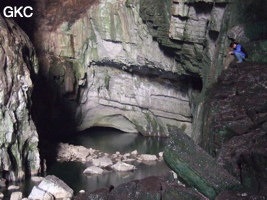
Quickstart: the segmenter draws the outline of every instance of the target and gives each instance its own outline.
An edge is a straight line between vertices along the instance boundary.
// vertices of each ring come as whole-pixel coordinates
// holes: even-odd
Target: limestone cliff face
[[[30,112],[31,106],[31,94],[33,87],[33,85],[31,77],[37,74],[38,70],[37,61],[33,47],[26,34],[12,21],[3,19],[0,15],[0,45],[0,71],[1,69],[0,77],[1,81],[0,88],[0,144],[0,150],[1,176],[12,181],[24,179],[26,173],[33,174],[37,174],[40,167],[40,161],[38,147],[38,137],[35,126],[31,118]]]
[[[76,1],[68,0],[51,3],[50,1],[36,1],[37,19],[37,29],[35,33],[34,41],[40,60],[41,70],[54,90],[56,95],[49,96],[50,105],[60,104],[64,105],[71,119],[75,121],[75,126],[80,130],[94,126],[102,126],[115,127],[124,131],[133,132],[140,132],[145,135],[168,135],[167,124],[177,126],[193,137],[195,141],[200,141],[203,107],[206,89],[215,82],[222,70],[228,67],[233,58],[228,55],[228,47],[231,39],[246,43],[249,51],[255,55],[250,57],[252,61],[261,61],[260,55],[265,51],[265,41],[255,43],[255,40],[265,40],[266,29],[259,29],[254,35],[250,32],[264,23],[265,18],[261,16],[261,23],[254,23],[261,11],[254,13],[247,8],[257,8],[259,3],[251,1],[242,2],[237,0],[233,1],[225,0],[177,0],[171,1],[155,0],[119,0],[93,0],[89,1],[81,0]],[[62,114],[53,111],[52,116],[62,119]],[[135,84],[133,80],[138,80],[142,86]],[[99,107],[101,112],[96,111]]]
[[[144,135],[163,136],[168,136],[167,125],[171,124],[179,127],[191,134],[192,115],[190,110],[190,87],[182,69],[173,57],[167,55],[160,48],[158,42],[154,41],[147,27],[139,16],[140,6],[139,1],[111,1],[101,0],[87,7],[83,15],[73,22],[65,20],[55,28],[49,26],[45,23],[40,24],[35,37],[37,48],[42,57],[41,62],[44,74],[57,85],[61,94],[69,97],[67,101],[72,100],[77,129],[82,130],[94,126],[114,127],[127,132],[140,132]]]

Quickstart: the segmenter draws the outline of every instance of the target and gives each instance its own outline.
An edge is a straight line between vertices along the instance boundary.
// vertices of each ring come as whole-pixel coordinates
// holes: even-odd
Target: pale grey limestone
[[[83,173],[88,174],[97,174],[98,175],[103,173],[105,171],[101,168],[96,166],[91,166],[87,168],[86,168]]]
[[[189,99],[187,94],[188,88],[179,81],[169,81],[160,77],[163,76],[178,76],[185,71],[173,57],[167,56],[150,34],[148,28],[143,22],[139,15],[139,2],[137,1],[131,6],[126,6],[125,1],[106,0],[102,0],[90,7],[85,15],[73,23],[65,22],[58,27],[56,31],[48,31],[40,29],[38,36],[40,48],[49,55],[60,59],[71,60],[75,65],[75,73],[79,75],[76,81],[79,86],[79,103],[75,109],[77,129],[79,131],[95,126],[99,126],[116,128],[126,132],[136,133],[139,132],[146,136],[168,136],[168,124],[175,125],[181,128],[184,127],[187,134],[191,135],[191,129],[192,117],[190,109]],[[73,85],[72,81],[66,76],[62,86],[63,94],[71,90],[66,90],[65,85]],[[195,32],[200,39],[202,42],[203,32],[200,26],[201,31]],[[154,78],[147,78],[152,72],[157,76]],[[52,63],[48,63],[47,67],[48,71]],[[194,26],[193,22],[189,22],[189,26]],[[50,62],[47,58],[43,63]],[[191,47],[195,49],[199,48]]]
[[[21,187],[14,185],[10,185],[8,188],[8,190],[17,190]]]
[[[11,195],[10,200],[20,200],[24,197],[23,196],[22,192],[13,192]]]
[[[139,160],[150,161],[154,161],[158,159],[156,155],[145,154],[141,154],[139,158],[141,159]]]
[[[38,186],[34,186],[28,198],[31,200],[38,199],[48,200],[57,199],[61,199],[70,200],[73,196],[73,190],[61,180],[55,176],[52,175],[52,176],[49,175],[44,178]]]
[[[97,167],[104,168],[112,165],[113,163],[111,159],[105,156],[97,159],[93,159],[92,162],[92,164]]]
[[[134,133],[139,132],[145,135],[168,136],[167,127],[168,124],[175,125],[181,127],[186,127],[184,131],[190,135],[191,129],[191,117],[189,99],[185,86],[180,86],[167,80],[163,80],[159,83],[157,79],[143,77],[125,72],[115,68],[92,66],[87,71],[87,87],[81,88],[81,103],[78,109],[77,116],[79,125],[77,130],[83,130],[90,127],[97,126],[111,127],[119,129],[125,132],[130,132]]]
[[[117,171],[122,171],[120,172],[127,171],[132,171],[136,169],[136,167],[134,165],[128,164],[124,162],[118,161],[117,163],[111,166],[111,168]]]

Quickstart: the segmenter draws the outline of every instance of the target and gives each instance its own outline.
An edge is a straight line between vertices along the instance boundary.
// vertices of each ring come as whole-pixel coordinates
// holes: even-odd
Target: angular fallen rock
[[[113,165],[113,163],[111,159],[105,156],[97,159],[93,159],[92,162],[93,165],[99,167],[103,167],[103,168]]]
[[[83,173],[88,174],[101,174],[105,171],[99,167],[95,166],[91,166],[87,168],[86,168]]]
[[[45,178],[38,176],[32,176],[31,179],[33,182],[40,182]]]
[[[56,199],[60,199],[69,200],[72,198],[73,194],[73,190],[65,183],[61,180],[55,176],[51,175],[45,177],[38,186],[34,186],[28,198],[31,199]]]
[[[144,161],[153,161],[157,160],[157,156],[155,155],[145,154],[141,154],[139,158]]]
[[[131,171],[136,169],[137,168],[133,165],[128,164],[120,161],[119,160],[116,164],[111,166],[111,168],[117,171]]]
[[[13,192],[11,195],[10,200],[18,200],[22,199],[23,195],[22,192]]]
[[[164,159],[175,172],[190,185],[206,196],[210,199],[214,199],[221,191],[228,190],[235,190],[241,188],[240,182],[236,178],[230,174],[222,167],[218,164],[214,158],[213,158],[199,146],[193,142],[191,138],[176,128],[170,128],[170,137],[168,143],[165,148],[164,153]]]
[[[137,152],[139,151],[135,150],[130,153],[133,155],[137,155],[139,153]]]
[[[10,185],[8,188],[8,190],[17,190],[21,187],[14,185]]]

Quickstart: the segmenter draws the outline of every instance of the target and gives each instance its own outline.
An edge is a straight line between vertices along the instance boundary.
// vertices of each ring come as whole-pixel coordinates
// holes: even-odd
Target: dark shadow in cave
[[[36,126],[39,137],[39,142],[40,156],[43,163],[45,158],[48,161],[55,160],[57,152],[57,145],[58,141],[66,137],[70,134],[74,132],[75,128],[75,124],[72,112],[67,104],[67,100],[62,97],[59,92],[59,86],[54,83],[56,82],[50,82],[43,76],[39,75],[36,79],[34,89],[32,95],[32,117],[34,122]]]
[[[121,153],[129,153],[137,149],[139,153],[147,153],[154,154],[159,151],[163,151],[163,147],[165,143],[164,143],[167,138],[161,137],[145,137],[139,133],[127,133],[117,129],[108,127],[94,127],[87,129],[80,132],[75,132],[57,142],[66,142],[75,145],[81,145],[87,148],[91,148],[99,150],[106,153],[115,153],[117,150]]]

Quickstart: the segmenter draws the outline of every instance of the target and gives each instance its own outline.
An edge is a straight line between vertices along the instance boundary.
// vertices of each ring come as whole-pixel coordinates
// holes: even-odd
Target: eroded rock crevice
[[[1,81],[0,90],[0,135],[1,139],[0,150],[1,176],[9,181],[14,181],[23,180],[27,174],[37,174],[40,169],[40,160],[38,146],[38,135],[30,114],[31,104],[31,95],[33,88],[32,78],[37,75],[39,68],[35,52],[31,42],[28,37],[18,26],[14,21],[5,19],[0,16],[0,23],[1,29],[0,33],[1,41],[0,51],[1,71],[0,76]]]

